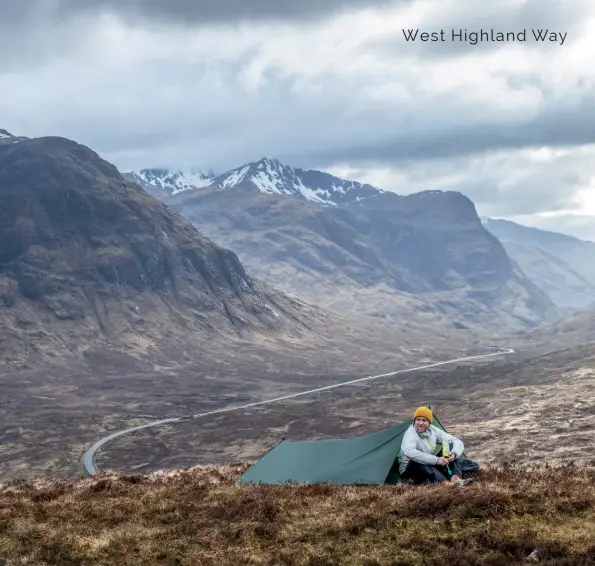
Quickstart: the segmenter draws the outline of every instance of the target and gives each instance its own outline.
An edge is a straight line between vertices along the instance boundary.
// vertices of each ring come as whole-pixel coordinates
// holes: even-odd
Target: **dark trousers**
[[[402,479],[411,479],[415,484],[432,483],[442,483],[448,480],[455,475],[462,477],[461,467],[459,457],[448,465],[452,474],[449,474],[446,466],[423,464],[410,460],[405,470],[402,475]]]

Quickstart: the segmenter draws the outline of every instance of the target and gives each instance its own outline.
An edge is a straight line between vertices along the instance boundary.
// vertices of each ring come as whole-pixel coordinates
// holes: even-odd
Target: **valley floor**
[[[204,464],[222,465],[234,461],[250,462],[256,459],[282,439],[299,440],[364,434],[409,418],[416,406],[430,404],[443,425],[451,432],[464,440],[467,455],[481,464],[548,462],[559,463],[569,459],[579,462],[595,460],[595,346],[585,346],[539,355],[523,351],[503,358],[434,368],[402,374],[392,379],[384,379],[319,393],[298,399],[151,428],[112,440],[97,452],[96,463],[99,470],[135,471],[147,473],[160,468],[181,468]]]
[[[354,486],[236,486],[233,481],[244,467],[240,466],[221,468],[198,468],[145,475],[120,476],[116,474],[53,482],[14,482],[0,486],[0,563],[8,565],[123,565],[234,566],[249,565],[310,566],[498,565],[521,564],[530,555],[536,556],[540,564],[577,565],[595,563],[595,467],[555,469],[545,467],[537,469],[503,468],[481,471],[477,482],[461,488],[450,486],[421,487],[405,486],[358,487]]]

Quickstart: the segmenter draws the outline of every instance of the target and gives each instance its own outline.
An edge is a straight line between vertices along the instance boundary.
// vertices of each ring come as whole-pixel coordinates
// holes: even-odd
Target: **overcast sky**
[[[404,194],[425,189],[455,189],[475,200],[479,214],[506,218],[595,240],[595,3],[591,0],[239,0],[0,0],[0,127],[24,136],[59,135],[84,143],[123,170],[157,166],[210,168],[218,172],[267,155],[297,166],[322,169]],[[477,43],[453,40],[452,32],[462,30],[525,33],[526,41]],[[445,42],[406,41],[403,29],[443,33]],[[564,34],[564,42],[535,42],[532,29]]]

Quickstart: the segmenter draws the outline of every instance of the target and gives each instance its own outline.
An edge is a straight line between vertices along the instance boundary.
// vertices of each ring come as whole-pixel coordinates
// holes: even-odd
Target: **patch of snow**
[[[258,189],[262,192],[270,194],[280,194],[283,192],[279,190],[278,185],[281,181],[277,173],[270,171],[259,171],[256,176],[251,177],[252,182],[256,185]]]
[[[184,191],[206,186],[212,183],[213,176],[196,169],[182,170],[150,169],[144,169],[139,171],[128,171],[126,174],[132,175],[143,184],[174,194]]]
[[[226,188],[233,186],[239,183],[243,179],[250,168],[250,165],[245,165],[244,167],[236,169],[236,170],[231,172],[229,175],[225,177],[221,185]]]
[[[148,179],[145,171],[141,171],[137,172],[129,172],[135,175],[138,178],[146,183],[150,184],[150,183],[149,179]]]
[[[179,172],[176,181],[176,185],[171,194],[175,194],[182,191],[205,186],[211,183],[211,178],[207,175],[200,171],[192,170],[186,173],[184,172]]]
[[[298,190],[307,200],[317,202],[324,203],[328,202],[328,199],[324,199],[319,196],[319,191],[320,190],[316,191],[304,185],[301,179],[298,178]]]

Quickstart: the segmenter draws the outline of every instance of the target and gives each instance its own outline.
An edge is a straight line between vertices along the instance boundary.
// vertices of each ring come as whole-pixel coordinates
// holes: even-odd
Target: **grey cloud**
[[[58,14],[45,13],[43,10],[25,9],[26,2],[12,2],[13,10],[9,9],[5,12],[5,2],[8,8],[11,4],[10,0],[0,0],[0,72],[20,72],[24,69],[40,68],[52,60],[66,59],[84,43],[86,31],[94,25],[92,14],[79,13],[67,19],[61,19]],[[3,85],[3,90],[10,87]]]
[[[561,97],[543,87],[542,110],[533,118],[516,117],[505,123],[498,114],[476,111],[474,118],[463,100],[430,98],[424,101],[422,113],[415,109],[420,102],[415,100],[397,111],[387,106],[371,104],[354,115],[353,109],[357,91],[345,89],[335,78],[327,77],[323,84],[324,97],[292,93],[291,82],[269,73],[270,84],[255,96],[246,96],[233,80],[238,71],[237,62],[231,63],[227,70],[221,64],[219,81],[202,81],[191,74],[183,62],[166,61],[160,66],[110,73],[109,83],[99,76],[97,86],[91,82],[66,107],[40,96],[27,101],[29,82],[22,85],[21,94],[12,103],[13,121],[1,125],[17,134],[36,135],[59,133],[86,143],[124,168],[164,165],[194,165],[221,171],[267,154],[300,166],[323,168],[335,162],[346,162],[355,167],[394,166],[424,172],[448,160],[452,163],[443,173],[449,175],[486,153],[541,146],[570,147],[595,143],[595,88],[585,84],[582,98]],[[546,207],[560,207],[565,201],[555,201],[557,191],[566,198],[583,179],[572,179],[572,169],[564,168],[555,172],[533,163],[534,170],[547,169],[547,176],[526,177],[527,206],[537,206],[537,200]],[[496,176],[490,179],[484,171],[477,171],[478,185],[461,183],[461,188],[468,188],[487,202],[503,188],[495,166]],[[178,84],[184,96],[173,103],[168,100],[164,85]],[[68,93],[65,76],[54,85],[56,100],[62,99],[61,88]],[[542,184],[556,188],[541,200],[534,197]],[[135,104],[119,106],[122,94]],[[513,205],[521,208],[521,202],[515,199]],[[536,188],[527,193],[530,184]],[[150,77],[159,77],[158,84]],[[534,77],[531,84],[540,84]]]
[[[197,25],[244,20],[271,19],[275,20],[313,18],[321,17],[343,10],[391,5],[397,2],[404,3],[410,0],[52,0],[28,0],[24,1],[0,0],[0,11],[4,25],[25,25],[45,19],[54,21],[67,19],[84,13],[109,12],[121,15],[128,19],[154,20],[183,25]]]
[[[380,51],[390,55],[413,55],[424,58],[446,58],[486,52],[513,44],[532,49],[561,49],[574,41],[580,28],[585,24],[585,16],[590,7],[586,0],[580,0],[570,3],[564,0],[534,0],[502,6],[501,2],[478,2],[474,0],[452,0],[437,8],[419,28],[419,32],[415,41],[405,39],[418,28],[407,28],[396,37],[385,40],[371,42],[366,48]],[[525,30],[525,42],[513,41],[506,42],[480,41],[472,45],[470,35],[453,35],[453,31],[457,34],[464,32],[480,32],[481,30],[517,34]],[[535,41],[532,33],[533,29],[567,33],[563,46],[547,41]],[[422,32],[434,33],[440,41],[421,41],[420,36]]]
[[[410,161],[399,163],[395,169],[399,174],[399,182],[385,187],[403,195],[427,189],[457,190],[471,198],[476,204],[480,213],[492,216],[503,216],[531,214],[572,209],[575,205],[573,198],[577,191],[589,185],[592,174],[591,161],[595,152],[587,156],[582,150],[569,150],[548,160],[538,161],[528,153],[509,150],[484,153],[478,155],[427,161]]]
[[[440,116],[432,116],[430,111],[419,114],[407,130],[400,128],[386,134],[386,126],[396,128],[399,120],[379,128],[377,138],[364,143],[354,141],[348,150],[316,149],[321,159],[332,160],[337,158],[381,163],[386,162],[398,163],[405,160],[420,159],[426,160],[467,155],[491,150],[549,146],[575,146],[595,143],[595,87],[591,86],[578,101],[569,101],[544,94],[544,107],[536,116],[529,119],[520,118],[506,122],[500,116],[487,114],[480,120],[464,119],[465,109],[452,101],[425,101],[428,108],[436,107],[440,109]],[[382,124],[381,116],[376,116],[377,124]]]
[[[174,26],[188,28],[197,28],[216,25],[232,25],[242,22],[262,23],[315,21],[339,13],[360,8],[371,8],[410,3],[415,0],[0,0],[0,70],[16,70],[26,67],[39,67],[54,59],[63,58],[84,42],[86,31],[96,25],[96,16],[105,13],[114,15],[127,25],[134,27]]]
[[[498,114],[475,109],[475,117],[466,104],[465,99],[443,98],[430,95],[424,100],[412,99],[409,104],[398,108],[370,103],[364,107],[358,102],[358,113],[352,112],[359,91],[346,89],[335,76],[320,77],[319,83],[324,93],[323,97],[292,93],[292,82],[280,72],[271,69],[266,73],[269,84],[254,96],[247,97],[235,80],[239,71],[250,64],[250,58],[225,64],[218,63],[218,81],[205,80],[195,74],[191,62],[165,60],[159,65],[119,71],[114,70],[103,76],[88,68],[83,90],[66,106],[44,109],[51,103],[31,91],[36,77],[25,84],[13,103],[17,112],[24,102],[22,96],[30,96],[44,114],[52,114],[68,131],[72,127],[76,133],[93,132],[85,135],[103,136],[102,147],[117,150],[114,144],[136,147],[139,143],[138,136],[147,131],[147,138],[166,142],[168,137],[183,144],[208,133],[221,138],[233,137],[251,150],[260,143],[262,147],[291,148],[292,153],[320,163],[346,159],[355,162],[396,163],[412,159],[437,159],[499,149],[549,145],[566,146],[595,143],[595,83],[586,81],[582,87],[582,97],[577,96],[581,91],[578,84],[573,97],[560,96],[544,87],[537,76],[512,76],[508,81],[517,89],[530,85],[541,89],[540,111],[532,117],[517,116],[506,121]],[[166,85],[177,85],[182,95],[174,105],[161,90]],[[57,81],[51,91],[68,93],[70,81],[75,79],[54,77]],[[122,116],[118,102],[122,95],[136,101]],[[350,115],[349,135],[345,135],[345,117]],[[121,130],[128,132],[121,136],[113,134]]]
[[[525,163],[526,168],[520,175],[518,169],[524,166],[516,163],[517,169],[511,166],[515,160],[502,170],[487,171],[483,174],[474,172],[472,167],[468,172],[453,188],[465,194],[491,215],[502,216],[523,214],[527,215],[545,212],[562,211],[574,206],[573,195],[589,181],[590,168],[579,159],[570,161],[575,165],[584,167],[582,172],[567,172],[563,163],[547,164]]]

